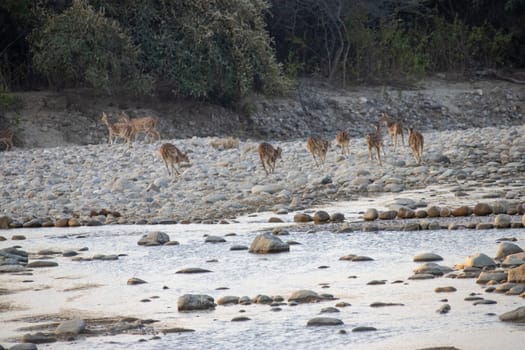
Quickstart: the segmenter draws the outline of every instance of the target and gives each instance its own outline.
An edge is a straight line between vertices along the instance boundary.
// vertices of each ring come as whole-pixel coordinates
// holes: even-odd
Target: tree
[[[71,6],[58,15],[50,15],[41,27],[36,28],[30,38],[34,66],[37,71],[47,78],[52,87],[78,87],[85,86],[94,88],[107,94],[122,92],[137,94],[148,93],[151,89],[152,80],[150,76],[142,73],[139,62],[140,48],[132,43],[130,36],[120,26],[117,22],[105,17],[103,11],[96,11],[83,0],[74,0]]]

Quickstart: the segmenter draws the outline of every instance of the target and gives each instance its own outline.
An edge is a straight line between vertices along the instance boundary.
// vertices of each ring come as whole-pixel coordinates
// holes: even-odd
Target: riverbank
[[[2,175],[0,204],[3,216],[10,218],[9,227],[72,226],[84,225],[125,224],[213,223],[234,221],[237,216],[254,212],[269,211],[283,214],[322,206],[337,201],[350,201],[374,197],[382,193],[392,194],[393,198],[410,196],[412,209],[446,205],[450,210],[465,205],[473,207],[480,202],[498,202],[509,209],[511,214],[520,214],[519,205],[525,201],[525,126],[503,126],[439,132],[424,132],[425,147],[423,164],[417,166],[407,146],[394,151],[387,140],[383,166],[368,158],[368,152],[363,138],[351,138],[350,157],[342,156],[333,145],[323,167],[316,166],[302,139],[284,142],[272,141],[283,149],[282,159],[278,160],[275,173],[267,176],[260,164],[255,141],[242,141],[238,148],[220,149],[215,138],[195,138],[180,140],[165,140],[150,144],[135,142],[132,147],[105,144],[61,147],[3,152],[0,159]],[[184,168],[180,177],[169,177],[158,151],[159,146],[166,141],[172,142],[189,155],[190,165]],[[394,209],[400,205],[393,201],[376,209]]]

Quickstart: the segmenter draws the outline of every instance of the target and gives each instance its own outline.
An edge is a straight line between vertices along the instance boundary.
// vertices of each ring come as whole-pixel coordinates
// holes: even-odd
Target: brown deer
[[[9,151],[13,146],[13,138],[14,134],[12,130],[10,129],[6,129],[4,130],[0,130],[0,142],[4,143],[6,147],[6,151]]]
[[[311,154],[317,166],[319,166],[317,159],[318,157],[321,164],[324,165],[326,155],[330,145],[328,141],[322,139],[322,138],[315,136],[309,136],[307,139],[306,147]]]
[[[383,153],[385,157],[386,157],[384,149],[383,141],[382,139],[380,125],[381,127],[381,121],[379,121],[376,125],[376,131],[372,133],[366,135],[366,142],[368,146],[368,151],[370,160],[372,160],[372,148],[376,149],[377,156],[380,166],[382,166],[381,158],[380,153],[381,148],[383,149]]]
[[[422,160],[422,156],[424,144],[424,140],[423,135],[419,132],[412,129],[414,128],[408,128],[408,134],[409,138],[408,139],[411,150],[413,155],[415,159],[418,164],[421,164]]]
[[[113,139],[121,138],[127,143],[130,148],[131,146],[131,136],[133,132],[131,125],[124,123],[110,123],[108,119],[108,115],[103,111],[100,120],[100,122],[106,125],[108,129],[109,135],[109,143],[113,145]]]
[[[185,162],[189,163],[189,159],[187,154],[183,153],[174,145],[170,143],[165,143],[160,147],[159,152],[161,156],[165,163],[167,171],[170,176],[175,172],[178,176],[180,174],[175,165],[181,162]],[[171,172],[169,171],[171,167]]]
[[[258,146],[258,153],[264,169],[267,175],[274,172],[275,168],[275,164],[277,159],[281,158],[282,154],[282,149],[279,147],[275,148],[268,143],[264,142]],[[268,165],[268,170],[267,168]]]
[[[131,119],[123,110],[120,115],[119,122],[126,123],[132,126],[135,141],[140,133],[144,133],[148,137],[148,141],[155,136],[160,141],[160,132],[156,129],[157,121],[154,117],[147,117],[135,118]]]
[[[384,122],[387,128],[388,133],[391,143],[393,143],[394,147],[394,151],[396,150],[398,141],[398,137],[400,134],[402,141],[403,147],[405,147],[404,136],[403,130],[400,123],[393,121],[391,121],[388,115],[389,114],[382,112],[380,122]]]
[[[348,129],[343,131],[338,131],[336,135],[336,140],[335,138],[336,143],[341,149],[342,155],[349,155],[350,152],[349,149],[350,138],[349,131]]]

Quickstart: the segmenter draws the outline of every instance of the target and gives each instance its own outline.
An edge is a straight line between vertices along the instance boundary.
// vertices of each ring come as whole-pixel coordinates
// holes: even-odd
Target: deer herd
[[[109,145],[121,138],[131,148],[132,138],[135,140],[142,133],[148,142],[161,139],[160,133],[157,129],[157,119],[150,117],[131,118],[124,112],[120,113],[118,122],[112,123],[106,113],[102,112],[99,121],[107,127],[109,135],[108,137]],[[365,140],[368,147],[369,158],[373,161],[373,151],[375,151],[379,165],[382,166],[381,153],[386,157],[382,134],[381,125],[385,124],[394,152],[396,152],[400,135],[403,147],[405,147],[404,132],[401,123],[392,120],[387,114],[383,112],[372,133],[366,135]],[[182,162],[190,163],[187,154],[183,153],[174,145],[170,143],[165,143],[159,148],[159,153],[166,166],[169,175],[175,174],[180,175],[179,171],[175,166]],[[258,145],[258,154],[264,170],[268,175],[274,172],[276,161],[283,156],[281,147],[275,148],[266,141]],[[330,147],[330,142],[317,136],[308,136],[306,143],[306,148],[312,156],[316,166],[323,166],[325,162],[327,153]],[[424,142],[422,134],[411,127],[407,128],[409,146],[417,164],[421,164]],[[340,149],[343,156],[348,156],[350,152],[350,138],[349,129],[342,131],[338,131],[335,138],[335,143]],[[9,129],[0,130],[0,143],[4,143],[6,151],[13,147],[13,131]]]

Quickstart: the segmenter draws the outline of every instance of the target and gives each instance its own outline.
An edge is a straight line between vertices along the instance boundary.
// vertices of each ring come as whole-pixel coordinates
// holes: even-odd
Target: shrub
[[[42,26],[37,28],[32,34],[30,39],[33,56],[34,67],[47,79],[53,87],[76,87],[85,86],[94,88],[108,94],[119,92],[127,92],[137,94],[147,93],[151,90],[152,80],[149,76],[142,74],[139,64],[140,49],[132,43],[130,36],[124,31],[116,21],[104,17],[104,12],[96,11],[83,0],[74,0],[71,6],[61,14],[49,16]]]

